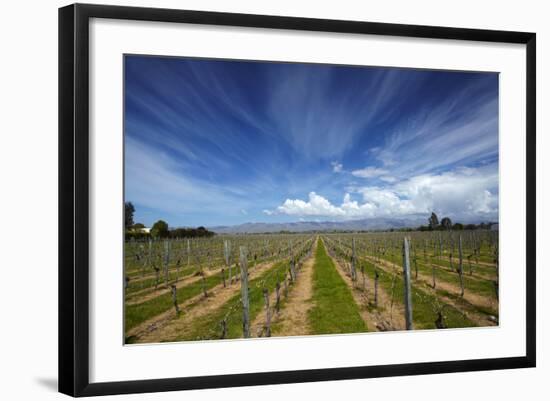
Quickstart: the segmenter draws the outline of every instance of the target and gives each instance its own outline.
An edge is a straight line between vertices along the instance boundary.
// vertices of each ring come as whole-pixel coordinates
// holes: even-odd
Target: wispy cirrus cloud
[[[370,178],[383,176],[387,176],[390,172],[386,169],[370,166],[369,166],[362,169],[354,170],[351,174],[356,177],[366,178]]]
[[[498,188],[477,184],[481,178],[498,176],[498,76],[493,74],[296,64],[127,56],[125,67],[126,198],[152,210],[147,222],[164,212],[170,213],[174,224],[186,224],[191,219],[201,225],[231,224],[248,221],[286,221],[312,216],[338,219],[425,212],[431,208],[474,219],[498,214]],[[471,191],[470,195],[459,195],[452,188]],[[478,182],[464,172],[474,169]],[[429,186],[447,188],[443,192]]]
[[[419,174],[458,164],[467,165],[481,160],[498,158],[498,94],[497,87],[493,86],[491,91],[486,91],[483,84],[468,86],[452,97],[446,99],[436,106],[422,108],[410,119],[398,124],[390,134],[385,137],[383,145],[373,150],[372,154],[386,167],[391,167],[392,173],[399,176]]]

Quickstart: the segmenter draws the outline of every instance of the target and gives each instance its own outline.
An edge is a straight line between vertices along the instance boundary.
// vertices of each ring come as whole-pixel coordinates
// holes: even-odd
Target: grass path
[[[355,301],[349,288],[337,271],[331,258],[327,255],[323,241],[318,241],[317,249],[315,255],[315,262],[313,270],[313,295],[312,300],[314,305],[308,314],[309,325],[313,334],[359,333],[368,331],[367,326],[361,315],[359,308]]]

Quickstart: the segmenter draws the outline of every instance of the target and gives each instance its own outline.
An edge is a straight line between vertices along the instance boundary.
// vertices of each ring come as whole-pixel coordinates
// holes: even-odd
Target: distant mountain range
[[[367,219],[343,221],[327,221],[321,222],[311,221],[284,223],[248,223],[232,226],[222,226],[206,227],[211,231],[221,234],[258,233],[267,233],[284,231],[293,232],[324,231],[349,231],[372,230],[385,230],[395,228],[417,227],[427,222],[427,218],[407,219],[377,218]]]

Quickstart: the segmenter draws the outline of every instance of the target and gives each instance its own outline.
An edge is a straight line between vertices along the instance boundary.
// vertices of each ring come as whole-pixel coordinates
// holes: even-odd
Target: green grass
[[[207,339],[220,338],[221,332],[221,323],[224,318],[227,318],[227,338],[240,338],[243,336],[242,321],[242,312],[241,293],[240,292],[234,296],[218,309],[211,313],[195,320],[191,332],[176,338],[168,341],[193,340],[203,340]],[[274,266],[255,279],[249,282],[249,318],[251,323],[256,316],[264,310],[263,288],[267,288],[270,293],[275,289],[277,281],[283,281],[284,277],[289,266],[288,261],[284,260],[275,264]],[[251,333],[251,336],[256,336],[256,333]]]
[[[315,258],[313,278],[313,304],[315,305],[309,312],[308,319],[314,334],[353,333],[364,332],[368,330],[366,324],[360,315],[359,308],[355,302],[349,288],[336,270],[331,258],[327,254],[323,242],[319,241]]]

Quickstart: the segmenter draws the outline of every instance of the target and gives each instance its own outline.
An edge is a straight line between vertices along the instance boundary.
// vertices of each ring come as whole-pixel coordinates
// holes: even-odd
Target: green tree
[[[444,217],[441,221],[441,225],[444,229],[449,230],[452,228],[452,222],[450,218],[448,217]]]
[[[125,202],[125,227],[126,229],[130,229],[134,224],[133,215],[134,215],[135,209],[132,203],[130,202]]]
[[[434,230],[438,228],[439,222],[437,215],[436,215],[433,211],[429,219],[429,226],[431,230]]]
[[[168,225],[165,221],[161,220],[160,220],[156,222],[155,222],[151,230],[151,235],[156,238],[163,238],[168,237],[169,233]]]

